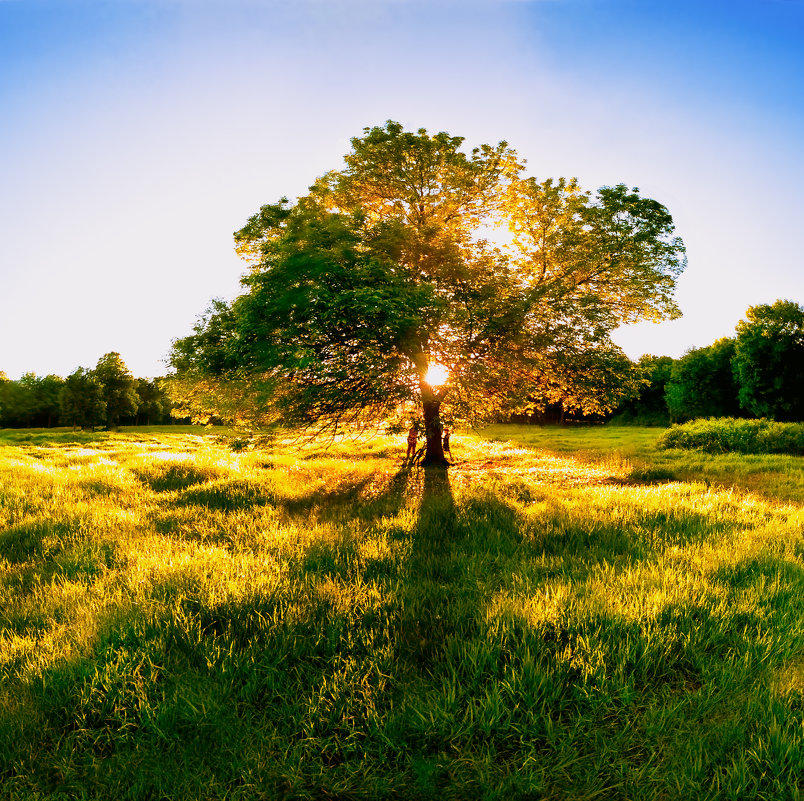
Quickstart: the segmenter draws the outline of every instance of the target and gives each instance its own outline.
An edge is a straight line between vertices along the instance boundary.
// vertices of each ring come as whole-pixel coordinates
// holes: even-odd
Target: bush
[[[696,420],[682,425],[675,425],[661,436],[656,444],[663,449],[672,448],[697,449],[710,453],[735,452],[749,454],[764,454],[768,453],[804,455],[804,423],[780,423],[762,419],[709,418]]]

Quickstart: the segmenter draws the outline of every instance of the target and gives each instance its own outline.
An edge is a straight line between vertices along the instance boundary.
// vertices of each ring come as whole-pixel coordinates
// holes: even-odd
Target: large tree
[[[104,420],[106,413],[106,406],[103,393],[103,386],[91,370],[79,367],[66,378],[60,393],[61,422],[77,427],[93,429]]]
[[[734,359],[734,373],[739,389],[739,399],[742,405],[756,415],[783,421],[804,420],[804,306],[788,300],[778,300],[770,305],[759,305],[748,308],[745,320],[738,322]]]
[[[115,352],[110,352],[103,355],[99,360],[94,370],[93,374],[100,384],[105,405],[107,427],[116,428],[119,424],[120,418],[136,414],[139,403],[139,397],[137,393],[137,383],[119,353]]]
[[[278,419],[293,424],[334,425],[383,415],[416,404],[427,436],[426,462],[442,464],[441,417],[459,414],[476,419],[532,408],[558,387],[583,409],[604,411],[617,403],[617,392],[598,392],[593,376],[607,376],[606,365],[619,361],[609,333],[621,323],[678,316],[671,294],[684,263],[683,243],[673,235],[673,219],[663,206],[622,185],[584,193],[575,181],[522,178],[523,165],[505,142],[464,152],[461,137],[408,131],[391,121],[354,138],[343,169],[318,178],[307,197],[263,206],[234,237],[239,251],[251,264],[243,295],[230,305],[221,304],[200,321],[192,335],[174,343],[175,383],[186,398],[197,385],[203,398],[239,398],[260,390]],[[573,353],[584,363],[571,387],[567,360]],[[508,228],[508,236],[496,244],[489,241],[496,227]]]

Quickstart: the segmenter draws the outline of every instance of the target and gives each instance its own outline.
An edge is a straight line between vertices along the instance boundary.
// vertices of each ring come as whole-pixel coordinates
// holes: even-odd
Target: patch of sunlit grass
[[[775,454],[706,454],[694,451],[658,450],[656,445],[664,429],[650,428],[597,426],[576,428],[525,426],[493,426],[483,431],[484,436],[515,445],[525,444],[532,449],[541,449],[585,462],[621,464],[627,480],[639,483],[660,483],[675,480],[704,483],[758,494],[781,501],[804,503],[804,458]]]

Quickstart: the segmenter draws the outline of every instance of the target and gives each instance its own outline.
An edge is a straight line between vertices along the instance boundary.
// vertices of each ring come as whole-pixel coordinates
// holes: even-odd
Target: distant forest
[[[804,307],[791,301],[779,300],[770,305],[758,305],[747,309],[746,318],[738,323],[735,337],[719,339],[710,346],[692,349],[679,358],[643,356],[636,365],[642,375],[642,387],[638,394],[622,404],[613,414],[617,422],[664,425],[711,417],[760,417],[787,422],[804,420]]]
[[[17,428],[38,428],[68,426],[93,429],[102,426],[114,428],[120,425],[155,425],[190,421],[172,416],[173,406],[167,393],[164,378],[134,378],[117,352],[111,352],[103,355],[93,370],[81,367],[65,378],[56,375],[38,376],[33,373],[26,373],[18,380],[10,380],[0,371],[0,427]]]
[[[701,418],[726,417],[761,418],[787,422],[804,420],[804,307],[791,301],[779,300],[770,305],[758,305],[747,309],[746,319],[737,324],[736,337],[723,337],[709,346],[691,349],[678,359],[665,356],[644,355],[631,367],[638,372],[637,391],[606,416],[592,419],[623,424],[665,426]],[[560,403],[532,416],[529,421],[544,423],[590,419],[563,413]],[[528,418],[517,417],[515,422],[527,422]]]

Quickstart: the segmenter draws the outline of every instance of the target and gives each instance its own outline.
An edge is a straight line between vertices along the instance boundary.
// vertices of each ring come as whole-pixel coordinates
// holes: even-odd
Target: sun
[[[424,381],[431,386],[439,386],[447,382],[449,378],[449,371],[445,366],[435,363],[429,365]]]

